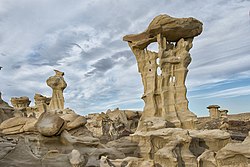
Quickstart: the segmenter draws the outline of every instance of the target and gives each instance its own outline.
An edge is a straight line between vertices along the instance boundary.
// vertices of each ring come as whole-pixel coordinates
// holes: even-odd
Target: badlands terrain
[[[118,108],[95,114],[81,115],[69,108],[64,108],[64,89],[68,86],[64,78],[65,73],[55,69],[55,75],[48,78],[46,83],[52,90],[51,97],[42,96],[42,92],[34,94],[35,106],[30,106],[30,98],[25,96],[21,97],[14,97],[10,99],[11,105],[4,101],[0,94],[0,167],[7,167],[100,167],[231,167],[250,167],[250,113],[231,115],[230,110],[220,109],[220,105],[214,104],[207,106],[207,117],[198,117],[188,108],[187,89],[185,83],[189,65],[192,59],[189,52],[193,45],[192,40],[202,33],[203,24],[195,18],[176,18],[166,15],[159,15],[153,19],[146,30],[141,33],[123,36],[123,40],[127,42],[137,61],[138,71],[141,75],[144,91],[141,99],[145,102],[143,111],[122,110]],[[157,41],[159,48],[158,52],[149,51],[146,46]]]

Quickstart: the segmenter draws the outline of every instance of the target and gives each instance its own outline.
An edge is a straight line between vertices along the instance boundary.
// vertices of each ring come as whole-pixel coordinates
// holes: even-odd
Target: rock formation
[[[138,66],[138,69],[141,75],[144,88],[144,93],[142,97],[145,103],[145,105],[141,120],[138,129],[142,131],[144,122],[147,118],[158,117],[170,123],[173,127],[194,128],[196,119],[196,117],[188,108],[188,101],[186,95],[186,89],[185,82],[188,70],[187,68],[191,61],[191,57],[189,51],[192,47],[192,42],[194,37],[199,35],[202,31],[202,23],[194,18],[174,18],[167,15],[160,15],[155,17],[148,27],[147,30],[142,33],[135,35],[126,35],[122,40],[127,41],[136,58]],[[147,50],[147,46],[153,42],[157,42],[159,50],[158,53]]]
[[[93,132],[93,136],[100,137],[104,140],[110,140],[119,139],[120,137],[127,136],[132,133],[134,133],[137,127],[141,114],[139,111],[123,110],[116,109],[112,111],[108,109],[106,113],[94,114],[89,114],[87,118],[87,122],[86,126],[89,130]]]
[[[67,86],[67,85],[63,77],[64,75],[64,73],[57,70],[54,70],[56,74],[55,75],[48,78],[47,81],[46,80],[48,86],[52,88],[53,91],[51,100],[49,105],[49,109],[52,111],[63,109],[64,109],[64,100],[63,91]]]
[[[219,110],[220,106],[218,105],[210,105],[206,108],[209,109],[210,117],[212,119],[220,119],[227,118],[227,116],[228,110]]]
[[[24,96],[22,97],[15,97],[11,98],[11,103],[15,109],[22,109],[28,107],[31,101],[30,101],[28,97]]]
[[[235,167],[249,167],[250,161],[250,113],[234,115],[227,115],[227,110],[218,110],[218,106],[209,106],[210,112],[210,117],[201,117],[196,120],[196,116],[188,109],[188,101],[186,97],[186,90],[185,81],[191,59],[189,52],[192,46],[192,39],[201,33],[202,25],[198,20],[191,18],[176,19],[166,15],[160,15],[153,20],[146,31],[141,34],[125,36],[124,40],[128,42],[137,59],[138,67],[141,74],[144,87],[143,99],[145,103],[144,112],[117,109],[85,116],[79,115],[70,108],[64,108],[64,102],[63,91],[67,85],[63,77],[64,73],[56,70],[56,75],[51,77],[47,81],[47,85],[53,89],[52,98],[48,98],[40,94],[34,94],[35,106],[29,106],[29,97],[12,98],[13,108],[3,101],[0,94],[0,167],[7,167],[11,166],[40,167],[127,167]],[[160,45],[158,53],[146,50],[147,46],[152,42],[156,42]],[[157,73],[157,68],[161,73]],[[193,129],[195,124],[197,129]]]
[[[9,105],[9,104],[2,99],[2,95],[0,91],[0,124],[5,120],[9,119],[9,118],[13,117],[13,111],[14,109],[10,106]]]
[[[39,113],[43,113],[44,112],[49,109],[48,108],[48,107],[50,103],[51,99],[51,98],[46,97],[40,94],[38,94],[36,93],[34,97],[35,102],[35,106]]]
[[[37,129],[42,135],[47,136],[52,136],[59,135],[64,129],[65,123],[63,119],[56,114],[54,114],[49,112],[45,112],[43,113],[42,113],[38,120],[36,124]]]

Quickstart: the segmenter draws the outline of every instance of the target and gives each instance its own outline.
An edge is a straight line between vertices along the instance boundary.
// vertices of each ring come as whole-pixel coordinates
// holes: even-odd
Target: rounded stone
[[[64,128],[64,120],[61,118],[56,114],[48,113],[49,112],[45,112],[43,113],[42,113],[37,122],[36,126],[38,131],[44,136],[52,136],[59,135],[62,131]]]

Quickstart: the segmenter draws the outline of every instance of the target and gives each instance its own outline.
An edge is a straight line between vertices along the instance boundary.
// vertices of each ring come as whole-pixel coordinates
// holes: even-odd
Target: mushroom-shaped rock
[[[62,131],[64,128],[64,120],[56,114],[48,113],[49,112],[45,112],[43,113],[42,113],[38,120],[36,125],[37,129],[42,135],[46,136],[50,136],[59,135]]]
[[[54,70],[56,74],[55,75],[48,78],[46,82],[48,86],[52,88],[53,90],[52,97],[49,106],[50,110],[53,110],[64,109],[64,102],[63,91],[67,86],[67,85],[63,77],[64,75],[64,73],[57,70]]]
[[[87,162],[84,157],[78,150],[73,149],[71,153],[69,155],[69,160],[72,166],[73,167],[83,167],[85,166]]]
[[[180,40],[182,38],[192,38],[201,34],[202,30],[202,23],[196,19],[191,17],[189,18],[175,18],[165,14],[164,15],[160,15],[154,18],[145,31],[141,33],[137,34],[128,35],[124,36],[123,40],[126,41],[130,42],[136,47],[142,49],[146,48],[150,43],[158,41],[157,40],[157,34],[161,33],[166,39],[167,41],[176,42]]]
[[[28,107],[30,103],[31,102],[27,96],[24,96],[20,97],[15,97],[11,98],[11,104],[12,104],[14,108],[18,109],[22,109]]]

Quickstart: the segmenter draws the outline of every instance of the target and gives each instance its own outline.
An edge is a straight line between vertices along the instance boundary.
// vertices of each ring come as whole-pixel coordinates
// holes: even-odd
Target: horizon
[[[65,72],[64,78],[68,85],[64,92],[65,106],[71,108],[79,114],[86,115],[90,113],[104,112],[113,108],[143,110],[144,103],[141,97],[143,93],[143,86],[134,56],[126,42],[122,41],[122,37],[128,34],[136,34],[145,30],[154,17],[160,14],[167,14],[173,17],[193,17],[203,22],[203,32],[199,36],[194,38],[193,47],[190,51],[192,59],[186,81],[187,89],[187,97],[189,101],[189,109],[198,116],[209,116],[206,106],[214,104],[218,104],[223,109],[228,109],[230,114],[236,114],[250,111],[250,105],[246,102],[250,101],[250,69],[249,65],[250,59],[250,0],[241,0],[195,1],[190,2],[186,0],[153,2],[149,0],[143,1],[122,1],[108,0],[104,1],[92,0],[87,2],[81,1],[72,2],[55,0],[38,1],[24,0],[13,2],[2,0],[0,4],[0,66],[4,68],[0,69],[0,89],[3,99],[10,104],[10,97],[28,96],[32,102],[36,92],[47,96],[52,96],[52,90],[46,85],[46,79],[54,74],[53,68]],[[152,45],[150,50],[156,50],[156,46]]]

